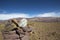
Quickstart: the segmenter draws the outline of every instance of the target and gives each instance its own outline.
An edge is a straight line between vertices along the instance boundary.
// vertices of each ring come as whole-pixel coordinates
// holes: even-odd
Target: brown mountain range
[[[29,21],[33,21],[38,22],[60,22],[60,17],[35,17],[33,18],[25,18]],[[0,23],[3,23],[8,21],[11,20],[11,19],[7,20],[0,20]],[[18,20],[18,21],[22,19],[23,18],[12,18],[17,20]]]

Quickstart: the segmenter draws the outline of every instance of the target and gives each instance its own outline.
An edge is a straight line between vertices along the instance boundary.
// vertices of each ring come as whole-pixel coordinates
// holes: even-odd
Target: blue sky
[[[12,18],[23,17],[29,17],[27,18],[32,17],[60,17],[60,0],[0,0],[0,20],[3,19],[3,20]]]

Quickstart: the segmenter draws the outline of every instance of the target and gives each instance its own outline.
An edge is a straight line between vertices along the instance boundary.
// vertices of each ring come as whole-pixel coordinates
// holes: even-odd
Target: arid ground
[[[32,25],[33,31],[31,35],[30,36],[30,40],[60,40],[60,22],[55,21],[57,22],[42,22],[32,21],[28,22]],[[2,37],[3,39],[2,35],[1,30],[4,30],[5,29],[4,25],[5,27],[5,24],[0,24],[0,40],[3,40]],[[13,24],[13,26],[14,26],[14,25]]]

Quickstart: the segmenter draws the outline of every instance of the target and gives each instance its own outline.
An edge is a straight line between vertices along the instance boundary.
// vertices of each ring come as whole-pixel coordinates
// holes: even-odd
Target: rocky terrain
[[[43,17],[44,18],[34,17],[34,18],[27,18],[28,21],[30,21],[29,23],[32,24],[33,30],[32,34],[30,35],[30,40],[60,40],[60,18],[56,18],[56,17]],[[1,38],[1,36],[3,34],[3,36],[6,36],[6,37],[2,37],[5,38],[5,40],[19,40],[19,36],[18,35],[17,36],[15,32],[10,32],[10,33],[2,32],[2,34],[0,33],[0,40],[2,40]],[[16,26],[11,22],[11,19],[8,20],[3,20],[4,21],[0,20],[0,32],[1,30],[5,30],[5,27],[7,27],[9,25],[9,27]],[[19,20],[21,20],[22,18],[14,18],[14,19],[17,19],[18,22],[19,22]],[[12,34],[14,34],[12,35]],[[7,30],[8,30],[8,29]],[[4,39],[3,40],[4,40]]]

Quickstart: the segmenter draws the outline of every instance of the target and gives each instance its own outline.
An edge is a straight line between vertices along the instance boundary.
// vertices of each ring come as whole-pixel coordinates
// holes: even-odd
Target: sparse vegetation
[[[34,22],[34,27],[33,25],[34,31],[34,33],[30,36],[30,40],[60,40],[60,22]]]
[[[60,40],[60,22],[29,22],[29,24],[32,24],[33,30],[32,34],[30,36],[30,40]],[[5,27],[4,28],[5,25],[4,24],[0,24],[0,40],[2,40],[1,29],[2,31]]]

